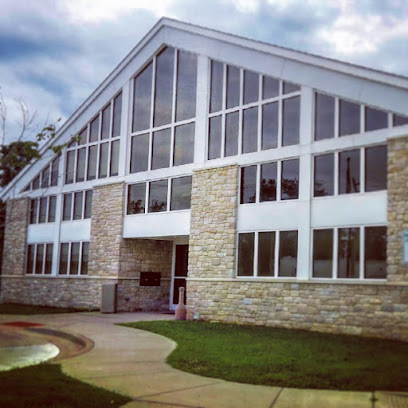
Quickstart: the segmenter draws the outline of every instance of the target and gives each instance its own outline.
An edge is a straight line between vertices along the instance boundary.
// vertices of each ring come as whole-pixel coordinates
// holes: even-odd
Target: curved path
[[[408,399],[404,398],[403,405],[394,405],[393,400],[399,399],[397,395],[389,393],[375,393],[378,400],[373,406],[371,400],[371,392],[343,392],[323,390],[305,390],[241,384],[189,374],[173,368],[165,363],[166,356],[177,346],[174,342],[164,337],[144,331],[114,325],[115,323],[145,320],[155,320],[174,319],[172,315],[153,313],[122,313],[109,315],[93,312],[91,313],[80,313],[28,316],[10,316],[0,315],[0,323],[10,320],[21,320],[42,323],[49,327],[83,335],[93,340],[95,346],[87,353],[62,361],[63,370],[68,374],[86,382],[128,395],[134,400],[124,407],[198,407],[293,408],[297,407],[304,408],[381,408],[397,406],[404,407]]]

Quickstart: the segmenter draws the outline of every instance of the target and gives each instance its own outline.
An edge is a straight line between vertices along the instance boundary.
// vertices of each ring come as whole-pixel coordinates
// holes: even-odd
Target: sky
[[[31,113],[37,112],[33,126],[26,132],[25,139],[31,139],[47,123],[54,123],[62,117],[61,125],[105,78],[161,17],[167,17],[294,49],[394,73],[408,76],[408,0],[35,0],[0,0],[0,88],[7,110],[6,144],[14,140],[19,134],[20,109],[17,101],[24,101]]]

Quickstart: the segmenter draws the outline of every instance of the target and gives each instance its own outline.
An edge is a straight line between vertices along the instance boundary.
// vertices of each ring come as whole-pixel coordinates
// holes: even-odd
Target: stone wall
[[[27,230],[29,215],[29,201],[26,197],[22,199],[8,200],[6,208],[5,235],[4,242],[2,268],[2,275],[25,275],[26,244]]]
[[[402,261],[403,252],[402,243],[402,235],[404,230],[408,228],[408,136],[403,138],[393,139],[388,139],[388,224],[387,233],[388,237],[387,248],[387,280],[393,282],[408,282],[408,265],[404,265]]]
[[[189,244],[189,258],[188,277],[214,277],[225,278],[234,276],[236,237],[237,198],[238,180],[238,165],[205,169],[195,171],[193,177],[191,199],[191,220]]]

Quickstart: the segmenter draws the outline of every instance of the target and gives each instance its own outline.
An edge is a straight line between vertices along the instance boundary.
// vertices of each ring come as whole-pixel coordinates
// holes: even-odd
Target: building
[[[187,285],[188,316],[221,321],[282,326],[403,339],[408,338],[408,243],[403,254],[403,234],[408,225],[408,78],[303,53],[172,20],[162,18],[60,129],[53,144],[69,143],[61,157],[53,157],[45,145],[42,158],[28,167],[1,193],[7,201],[7,218],[1,292],[2,301],[45,305],[100,309],[102,285],[117,283],[116,304],[117,311],[173,309],[178,301],[178,287]],[[70,139],[80,134],[78,143]]]

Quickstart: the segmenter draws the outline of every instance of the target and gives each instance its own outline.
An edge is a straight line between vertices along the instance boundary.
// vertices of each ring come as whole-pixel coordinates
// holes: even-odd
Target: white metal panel
[[[90,227],[91,223],[89,218],[85,220],[81,220],[66,222],[62,222],[61,225],[60,238],[60,242],[81,241],[90,241]]]
[[[27,237],[27,244],[40,243],[53,243],[56,234],[57,228],[57,223],[53,222],[55,223],[33,224],[28,226]]]

